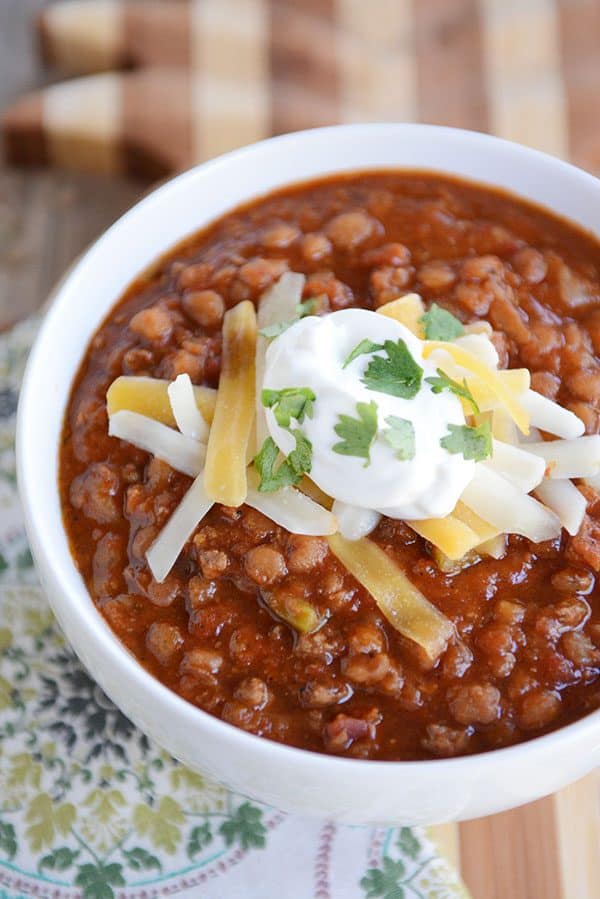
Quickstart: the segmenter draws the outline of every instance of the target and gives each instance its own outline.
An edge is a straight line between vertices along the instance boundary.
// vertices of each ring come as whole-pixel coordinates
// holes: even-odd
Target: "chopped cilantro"
[[[296,314],[294,318],[277,323],[266,327],[260,330],[259,334],[264,337],[271,339],[277,337],[302,318],[312,314],[315,309],[316,303],[314,297],[307,300],[296,304],[295,310]]]
[[[355,418],[344,414],[339,414],[339,422],[334,428],[335,432],[342,440],[333,446],[333,451],[340,454],[362,458],[366,459],[364,467],[370,465],[370,449],[377,431],[377,404],[372,400],[369,404],[357,402],[356,407],[359,417]]]
[[[458,382],[452,379],[439,368],[437,368],[437,376],[425,378],[426,382],[431,385],[433,394],[439,394],[445,389],[450,391],[470,404],[476,415],[480,410],[467,385],[466,380],[464,380],[462,385]]]
[[[450,341],[464,334],[464,328],[459,319],[442,307],[433,302],[429,309],[419,320],[423,328],[425,339],[429,340]]]
[[[361,355],[366,354],[370,354],[383,349],[383,345],[375,343],[369,339],[365,338],[358,343],[347,357],[344,362],[342,367],[345,369],[352,361]]]
[[[281,428],[289,428],[292,418],[301,424],[306,416],[312,419],[313,411],[313,403],[316,397],[313,391],[305,386],[298,388],[286,388],[281,390],[263,389],[261,395],[261,401],[264,407],[273,408],[276,421]]]
[[[462,454],[466,460],[482,461],[492,455],[492,435],[489,421],[484,421],[480,426],[473,427],[448,424],[449,433],[440,441],[440,445],[452,454]]]
[[[260,451],[253,461],[260,478],[259,491],[264,493],[275,492],[283,487],[298,484],[304,474],[310,472],[312,464],[312,444],[298,429],[291,431],[296,441],[296,448],[275,468],[279,450],[272,438],[268,437],[264,442]]]
[[[415,435],[413,423],[409,420],[391,415],[385,418],[385,422],[389,425],[389,429],[383,431],[382,436],[395,451],[396,458],[405,461],[413,459],[415,455]]]
[[[419,391],[424,370],[416,363],[403,340],[399,338],[397,342],[386,340],[383,347],[388,358],[374,357],[370,362],[361,381],[368,389],[411,400]]]

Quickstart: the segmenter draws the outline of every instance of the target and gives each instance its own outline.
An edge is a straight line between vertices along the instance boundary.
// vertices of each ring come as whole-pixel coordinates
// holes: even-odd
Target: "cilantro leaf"
[[[465,378],[462,384],[452,379],[439,368],[437,368],[437,376],[425,378],[425,381],[431,385],[433,394],[439,394],[445,389],[450,391],[470,404],[473,409],[475,414],[478,414],[480,410],[468,387]]]
[[[295,310],[296,314],[294,318],[276,323],[265,327],[259,331],[260,335],[270,339],[277,337],[298,321],[303,318],[313,313],[315,309],[316,303],[314,297],[307,300],[296,304]]]
[[[355,418],[344,414],[339,414],[339,422],[334,428],[335,432],[342,440],[332,447],[333,451],[339,454],[358,457],[366,459],[364,467],[370,465],[370,449],[377,431],[377,404],[372,400],[369,404],[357,402],[356,407],[359,417]]]
[[[361,381],[368,389],[411,400],[419,391],[424,370],[415,362],[403,339],[396,341],[386,340],[383,347],[388,358],[374,357],[370,362]]]
[[[391,415],[385,418],[385,422],[389,425],[389,429],[383,431],[382,436],[395,451],[396,458],[405,461],[413,459],[415,455],[415,435],[413,423],[409,420]]]
[[[312,443],[297,429],[291,432],[295,438],[296,447],[276,468],[276,463],[279,453],[279,449],[271,437],[267,437],[254,461],[254,465],[260,477],[259,492],[267,493],[274,492],[286,486],[291,486],[299,483],[305,473],[309,473],[312,466]]]
[[[492,455],[492,437],[490,423],[486,421],[476,427],[448,425],[448,434],[440,440],[440,445],[452,454],[462,454],[466,460],[480,461]]]
[[[425,339],[429,340],[450,341],[464,334],[464,327],[458,318],[439,305],[433,303],[427,312],[420,318],[419,322],[423,328]]]
[[[302,387],[299,388],[287,388],[279,390],[263,389],[261,395],[261,401],[263,406],[274,409],[275,419],[280,426],[286,429],[290,427],[292,417],[301,424],[306,416],[312,419],[313,411],[313,403],[317,397],[310,388]]]
[[[373,353],[383,349],[383,345],[374,342],[367,338],[365,338],[358,343],[344,361],[342,368],[344,369],[355,359],[361,355]]]

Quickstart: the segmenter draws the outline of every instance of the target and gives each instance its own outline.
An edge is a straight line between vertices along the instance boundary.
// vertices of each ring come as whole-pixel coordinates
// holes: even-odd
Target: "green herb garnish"
[[[261,395],[261,403],[268,408],[273,408],[276,421],[283,428],[289,428],[292,418],[301,424],[306,416],[312,419],[313,411],[313,403],[316,397],[313,391],[305,386],[300,388],[287,388],[279,390],[263,389]]]
[[[339,423],[334,427],[335,433],[343,440],[333,446],[333,451],[340,454],[362,458],[366,459],[364,467],[370,465],[370,449],[377,431],[377,404],[372,400],[369,404],[357,402],[356,407],[359,417],[355,418],[344,414],[339,415]]]
[[[419,320],[423,328],[425,339],[429,340],[450,341],[464,334],[464,327],[458,318],[434,302],[429,309]]]
[[[355,359],[361,355],[366,354],[370,354],[383,349],[383,345],[375,343],[369,339],[363,339],[357,344],[345,360],[342,367],[344,369]]]
[[[475,414],[479,414],[479,408],[468,387],[465,378],[461,386],[459,382],[452,379],[439,368],[437,368],[437,376],[425,378],[426,382],[431,385],[433,394],[439,394],[444,390],[448,390],[469,403],[473,409]]]
[[[279,453],[279,449],[271,437],[267,437],[254,461],[254,465],[260,477],[259,491],[265,493],[274,492],[286,486],[290,486],[298,484],[304,475],[310,472],[312,465],[312,444],[298,429],[291,431],[296,443],[295,449],[275,468]]]
[[[296,304],[295,309],[296,314],[294,318],[277,323],[266,327],[260,330],[259,334],[264,337],[271,339],[277,337],[298,321],[303,318],[313,313],[316,305],[315,298],[310,298],[305,301]]]
[[[415,455],[415,435],[413,423],[409,420],[391,415],[385,418],[385,422],[390,428],[382,432],[382,436],[394,450],[396,458],[405,461],[413,459]]]
[[[377,356],[371,360],[361,380],[368,389],[406,399],[412,399],[419,391],[423,374],[423,370],[415,361],[403,340],[399,338],[397,342],[386,340],[383,347],[388,359]]]
[[[440,445],[452,454],[462,454],[466,460],[482,461],[492,455],[492,436],[490,423],[486,421],[476,427],[448,425],[449,434],[440,440]]]

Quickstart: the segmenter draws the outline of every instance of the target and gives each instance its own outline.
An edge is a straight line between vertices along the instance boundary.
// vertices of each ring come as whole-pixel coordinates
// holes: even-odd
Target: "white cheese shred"
[[[537,392],[530,389],[519,397],[522,406],[530,416],[530,422],[532,426],[543,430],[559,438],[573,439],[583,435],[585,428],[583,423],[574,413]]]
[[[248,471],[248,491],[245,503],[293,533],[314,536],[328,536],[338,531],[338,524],[335,516],[300,491],[288,485],[272,493],[261,493],[258,489],[258,477],[252,467]]]
[[[477,466],[474,477],[463,493],[461,499],[467,506],[484,520],[502,532],[507,533],[519,534],[537,543],[556,538],[560,534],[561,524],[557,515],[535,499],[520,490],[510,481],[485,466]]]
[[[562,525],[570,535],[574,536],[578,533],[584,519],[587,504],[584,496],[569,479],[562,480],[546,480],[536,489],[535,493],[539,500],[557,515]]]
[[[358,507],[336,500],[333,504],[332,511],[337,519],[339,531],[344,538],[354,541],[366,536],[372,532],[379,522],[381,518],[381,514],[373,510]]]
[[[164,461],[173,468],[191,477],[198,475],[204,465],[206,449],[204,445],[155,420],[132,411],[120,410],[109,417],[109,435],[124,440]]]
[[[179,375],[167,388],[170,404],[177,426],[182,434],[193,439],[206,443],[208,439],[209,429],[196,403],[193,386],[189,374],[185,373]]]
[[[587,478],[600,473],[600,435],[589,435],[572,439],[560,439],[527,443],[527,451],[538,455],[546,461],[546,477],[553,479]]]
[[[193,532],[212,506],[212,502],[206,497],[203,480],[203,472],[196,478],[173,513],[165,526],[148,550],[146,555],[147,561],[153,576],[158,583],[163,582],[171,570],[183,548]]]
[[[532,491],[544,478],[546,463],[541,457],[522,448],[494,439],[492,457],[482,463],[488,468],[504,477],[525,493]]]

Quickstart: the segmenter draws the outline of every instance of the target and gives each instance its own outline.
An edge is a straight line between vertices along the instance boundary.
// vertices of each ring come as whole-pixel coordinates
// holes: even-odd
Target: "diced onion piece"
[[[333,504],[332,511],[336,518],[338,523],[338,529],[342,536],[349,540],[357,540],[366,536],[374,530],[381,518],[381,514],[373,510],[362,508],[336,500]]]
[[[427,358],[436,350],[442,350],[449,355],[455,363],[471,372],[479,378],[505,406],[522,432],[527,433],[529,429],[529,416],[521,405],[518,396],[519,391],[512,389],[506,384],[508,372],[496,372],[491,369],[470,352],[454,344],[437,341],[430,341],[425,344],[422,357]]]
[[[495,347],[485,334],[465,334],[454,339],[452,342],[456,345],[468,351],[487,366],[493,369],[497,369],[499,361],[499,357]]]
[[[109,417],[109,435],[124,440],[164,461],[174,469],[195,478],[203,467],[206,454],[206,446],[153,419],[135,412],[120,410]]]
[[[513,420],[504,407],[498,406],[493,410],[492,423],[492,434],[495,439],[516,446],[519,442],[518,430]]]
[[[529,493],[544,479],[546,466],[544,460],[539,456],[523,448],[493,439],[493,453],[491,458],[485,460],[482,464],[506,478],[524,493]]]
[[[256,401],[257,405],[256,424],[256,452],[258,452],[269,434],[265,412],[261,399],[265,370],[265,361],[266,353],[270,340],[259,332],[263,329],[289,321],[293,321],[297,316],[297,306],[301,301],[305,280],[305,275],[293,272],[285,272],[278,281],[262,294],[258,304],[257,323],[258,331],[256,343]]]
[[[396,630],[419,645],[433,664],[445,649],[454,631],[454,626],[411,582],[404,573],[378,545],[367,538],[356,541],[347,540],[339,534],[329,537],[329,544],[332,551],[353,576],[371,595],[381,611]]]
[[[541,441],[527,444],[527,451],[538,455],[546,461],[546,477],[554,479],[584,478],[592,476],[600,472],[600,435],[589,435],[569,440],[560,439],[549,441]]]
[[[556,513],[562,525],[570,535],[574,536],[578,533],[585,515],[587,503],[583,495],[570,480],[545,480],[534,492],[541,502]]]
[[[497,559],[503,558],[507,550],[507,534],[499,534],[481,543],[477,548],[477,552],[483,556],[488,556]]]
[[[169,573],[186,543],[198,525],[213,505],[206,495],[204,488],[203,475],[199,474],[174,511],[166,524],[146,553],[147,561],[153,576],[159,583],[163,581]]]
[[[500,532],[519,534],[537,543],[556,538],[560,534],[561,526],[558,517],[538,501],[521,491],[505,478],[485,466],[477,465],[473,478],[463,493],[461,499],[463,503]]]
[[[300,633],[311,633],[317,630],[324,622],[324,617],[307,601],[293,592],[286,592],[284,586],[275,592],[263,592],[263,597],[266,603],[273,613],[283,620]]]
[[[543,395],[530,389],[519,398],[523,407],[529,414],[532,425],[560,438],[572,439],[582,436],[585,430],[584,423],[572,412],[549,399]]]
[[[454,561],[461,559],[481,541],[480,536],[467,525],[459,520],[453,515],[449,515],[443,518],[437,519],[411,520],[406,522],[415,532],[428,541],[450,559]]]
[[[168,394],[174,418],[181,433],[199,441],[206,442],[209,434],[209,429],[196,403],[192,382],[188,374],[184,372],[168,385]]]
[[[456,519],[469,527],[478,537],[478,546],[483,542],[494,538],[499,534],[499,530],[495,527],[484,520],[471,509],[464,504],[463,502],[459,501],[452,513]]]
[[[258,491],[258,476],[252,468],[248,472],[248,491],[245,502],[249,505],[292,533],[315,536],[327,536],[337,531],[338,525],[335,515],[315,502],[299,490],[288,485],[272,493],[262,493]]]
[[[378,307],[377,312],[399,322],[405,326],[414,334],[419,338],[423,338],[423,331],[420,322],[421,317],[425,314],[425,308],[421,297],[415,293],[411,293]]]
[[[107,392],[107,409],[109,416],[119,411],[124,410],[135,412],[156,420],[170,427],[176,427],[176,422],[172,410],[168,394],[169,381],[142,376],[120,376],[112,383]],[[208,425],[212,422],[216,398],[216,389],[194,385],[193,390],[196,403]]]
[[[223,327],[223,341],[221,371],[214,416],[208,442],[204,478],[206,494],[213,501],[236,507],[242,505],[245,500],[247,491],[247,453],[255,416],[255,363],[257,322],[254,306],[250,301],[243,301],[225,313]]]

